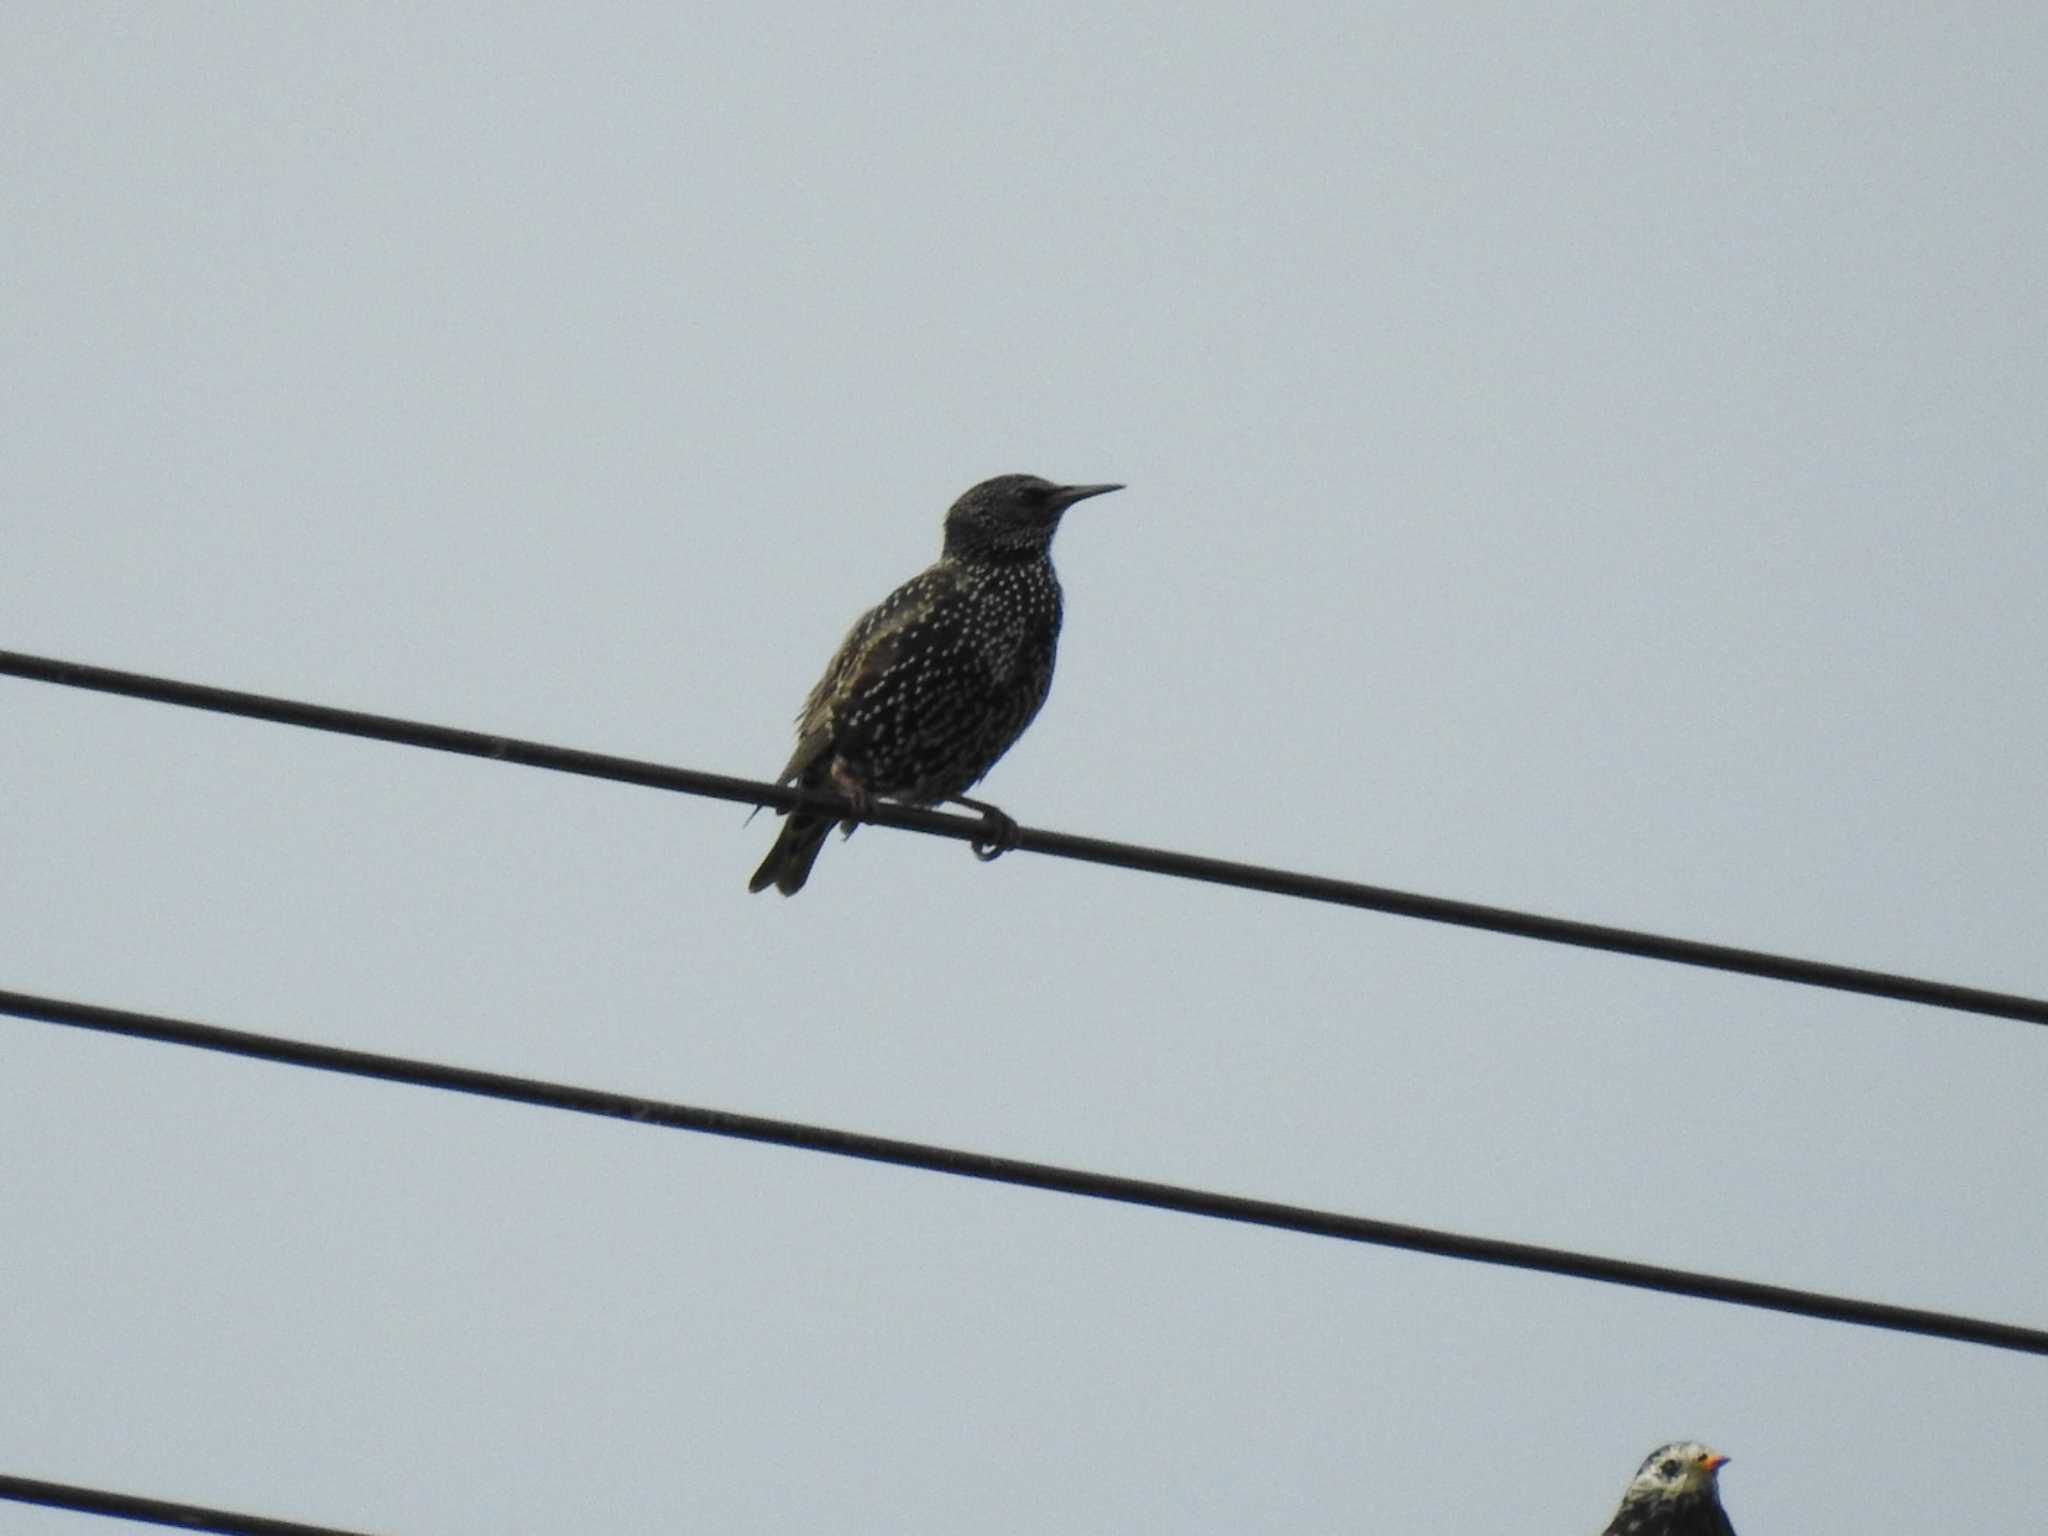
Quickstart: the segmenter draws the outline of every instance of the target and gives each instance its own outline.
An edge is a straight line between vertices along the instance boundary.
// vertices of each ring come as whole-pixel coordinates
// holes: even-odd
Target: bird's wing
[[[797,716],[798,744],[778,783],[789,783],[829,755],[837,734],[837,721],[846,704],[860,695],[889,669],[905,634],[927,618],[953,586],[951,568],[941,563],[913,578],[856,621]]]

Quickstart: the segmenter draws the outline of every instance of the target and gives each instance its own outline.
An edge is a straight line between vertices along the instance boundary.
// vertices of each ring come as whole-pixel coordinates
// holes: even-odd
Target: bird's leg
[[[851,803],[854,815],[842,821],[842,838],[850,837],[859,823],[858,818],[864,818],[869,814],[870,798],[867,789],[855,776],[843,758],[835,756],[829,771],[831,785]]]
[[[1019,824],[996,806],[961,795],[946,796],[948,801],[980,812],[988,826],[987,834],[975,838],[971,844],[976,857],[985,862],[992,861],[1017,846],[1019,839]]]

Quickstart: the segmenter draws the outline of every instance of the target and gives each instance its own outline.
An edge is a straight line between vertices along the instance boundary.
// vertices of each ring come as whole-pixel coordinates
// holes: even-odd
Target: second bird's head
[[[1045,552],[1065,510],[1082,500],[1123,488],[1113,484],[1059,485],[1034,475],[1012,474],[984,480],[961,495],[948,512],[945,525],[945,553],[955,556],[1036,557]]]
[[[1730,1458],[1696,1442],[1674,1442],[1659,1447],[1644,1460],[1624,1495],[1609,1532],[1659,1536],[1664,1533],[1726,1530],[1725,1522],[1712,1519],[1708,1512],[1719,1507],[1718,1474]]]

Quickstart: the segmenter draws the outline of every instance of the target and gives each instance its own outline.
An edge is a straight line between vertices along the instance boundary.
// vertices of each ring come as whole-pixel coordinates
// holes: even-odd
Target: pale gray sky
[[[985,791],[1023,821],[2037,994],[2048,992],[2042,814],[2048,569],[2046,14],[2034,5],[1109,7],[388,8],[15,5],[1,21],[0,645],[764,777],[786,758],[790,717],[849,620],[933,556],[949,499],[993,472],[1128,482],[1060,534],[1070,618],[1051,705]],[[337,1079],[0,1020],[0,1216],[8,1230],[0,1470],[408,1535],[560,1531],[1593,1533],[1652,1444],[1693,1435],[1734,1455],[1723,1488],[1743,1536],[2019,1527],[2040,1513],[2029,1467],[2048,1385],[2043,1361]],[[0,681],[4,985],[205,1020],[2034,1324],[2048,1323],[2048,1040],[2037,1029],[1435,928],[876,831],[830,849],[798,900],[744,892],[772,829],[729,806]],[[5,1536],[102,1529],[78,1517],[0,1506]]]

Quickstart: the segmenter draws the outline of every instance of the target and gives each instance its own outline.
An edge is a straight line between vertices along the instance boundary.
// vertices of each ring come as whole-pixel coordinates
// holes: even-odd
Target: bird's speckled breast
[[[1043,674],[1036,701],[1041,704],[1050,680],[1063,613],[1062,590],[1049,560],[1025,563],[975,566],[966,572],[965,591],[971,621],[967,632],[999,690]]]
[[[947,561],[924,577],[926,600],[894,639],[890,664],[837,711],[835,749],[858,779],[876,794],[927,804],[966,791],[991,768],[1027,728],[1049,693],[1062,614],[1061,590],[1048,559],[1032,562]]]

